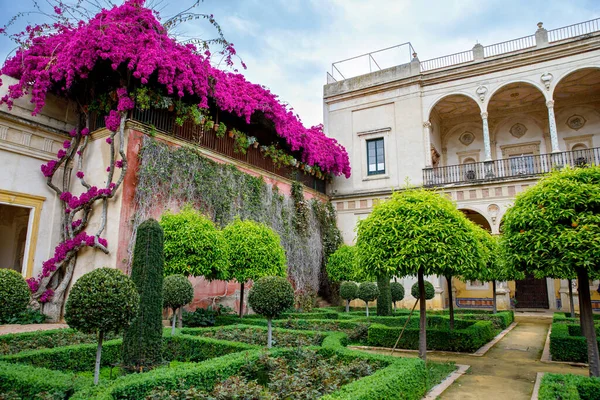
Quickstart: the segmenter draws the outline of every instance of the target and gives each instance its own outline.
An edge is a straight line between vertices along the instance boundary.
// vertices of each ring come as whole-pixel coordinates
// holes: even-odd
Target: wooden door
[[[536,279],[531,276],[523,280],[516,281],[516,290],[515,297],[517,301],[516,308],[532,308],[549,309],[549,303],[546,279]]]

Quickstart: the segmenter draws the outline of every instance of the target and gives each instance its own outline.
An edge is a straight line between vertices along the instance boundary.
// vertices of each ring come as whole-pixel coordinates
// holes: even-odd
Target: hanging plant
[[[221,122],[219,124],[215,134],[217,138],[223,138],[227,129],[226,125],[225,124]]]
[[[239,131],[235,129],[232,130],[235,139],[234,142],[234,151],[235,153],[239,153],[246,154],[247,150],[249,146],[247,137],[244,133]]]

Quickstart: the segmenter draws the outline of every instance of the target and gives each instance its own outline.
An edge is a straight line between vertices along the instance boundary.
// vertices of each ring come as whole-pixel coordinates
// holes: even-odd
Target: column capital
[[[546,103],[546,104],[548,108],[553,108],[554,106],[554,102],[555,104],[554,100],[548,100]]]
[[[423,127],[426,128],[430,128],[432,124],[431,123],[430,121],[424,121],[423,123]]]
[[[482,120],[483,119],[487,119],[488,117],[488,112],[485,112],[485,111],[481,113]]]

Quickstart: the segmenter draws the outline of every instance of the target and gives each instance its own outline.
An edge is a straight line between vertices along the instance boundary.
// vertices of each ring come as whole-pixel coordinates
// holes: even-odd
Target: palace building
[[[354,242],[356,221],[367,216],[375,204],[408,184],[439,190],[449,196],[470,219],[494,234],[502,232],[502,216],[518,194],[536,183],[539,177],[558,166],[582,166],[600,163],[600,19],[548,30],[540,23],[533,35],[490,45],[476,44],[471,50],[421,61],[410,43],[356,57],[333,64],[324,89],[324,124],[326,133],[335,138],[348,149],[353,173],[350,179],[335,178],[329,192],[338,214],[338,224],[347,243]],[[569,309],[567,281],[528,278],[523,281],[498,283],[497,297],[499,308]],[[490,283],[455,281],[453,285],[457,307],[490,307],[493,300]],[[430,306],[441,307],[447,305],[446,281],[441,277],[429,277],[438,294]],[[388,52],[403,52],[411,55],[402,63],[382,69],[382,60],[389,59]],[[599,281],[591,282],[594,308],[600,309]],[[405,288],[414,281],[406,279]],[[410,297],[405,305],[413,305]]]

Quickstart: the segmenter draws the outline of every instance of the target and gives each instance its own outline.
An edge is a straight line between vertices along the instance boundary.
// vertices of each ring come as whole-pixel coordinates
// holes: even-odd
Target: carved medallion
[[[459,137],[459,141],[466,146],[470,145],[474,140],[474,134],[470,132],[465,132]]]
[[[515,123],[510,129],[510,134],[516,138],[520,138],[526,134],[527,128],[526,126],[520,123]]]
[[[568,118],[566,123],[570,128],[574,130],[578,130],[582,128],[585,124],[586,123],[586,119],[582,116],[575,114]]]
[[[551,83],[553,79],[553,75],[551,73],[547,72],[541,75],[540,79],[545,86],[547,91],[548,89],[549,91]]]
[[[482,85],[483,86],[479,86],[476,90],[476,92],[482,102],[485,100],[485,97],[488,90],[487,87]]]

